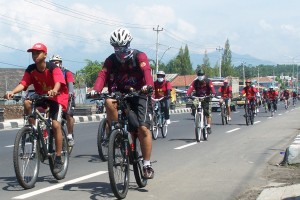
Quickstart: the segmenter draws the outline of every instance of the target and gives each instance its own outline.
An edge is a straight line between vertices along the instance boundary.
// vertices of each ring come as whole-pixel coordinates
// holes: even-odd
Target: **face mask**
[[[129,46],[126,46],[122,47],[114,47],[115,53],[118,60],[122,63],[123,63],[127,60],[129,60],[132,56],[132,51],[130,47]]]
[[[198,76],[198,80],[200,80],[200,81],[204,79],[205,76],[204,75],[202,76]]]
[[[158,82],[163,82],[164,78],[157,78]]]

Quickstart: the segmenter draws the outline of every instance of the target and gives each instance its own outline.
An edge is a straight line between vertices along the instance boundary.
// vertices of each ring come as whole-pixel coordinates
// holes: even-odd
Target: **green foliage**
[[[222,56],[221,67],[221,73],[222,77],[232,76],[234,70],[233,69],[231,61],[232,56],[231,53],[230,46],[228,38],[225,43],[225,46],[224,51]]]
[[[102,67],[102,64],[97,61],[86,60],[87,64],[83,69],[79,70],[76,76],[76,83],[80,85],[84,82],[85,83],[87,87],[92,87],[94,84],[98,75],[98,73]],[[78,74],[78,78],[77,76]],[[77,81],[78,79],[78,83]]]

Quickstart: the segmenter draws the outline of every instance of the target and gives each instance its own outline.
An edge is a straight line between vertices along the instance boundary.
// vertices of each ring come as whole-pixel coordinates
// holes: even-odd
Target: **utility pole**
[[[159,32],[164,30],[162,29],[164,28],[159,29],[159,25],[158,24],[156,30],[154,27],[153,30],[154,31],[158,32],[157,33],[156,48],[156,64],[155,62],[156,66],[156,74],[158,71],[158,53],[159,39]]]
[[[244,66],[245,62],[243,60],[242,64],[243,70],[243,85],[245,88],[245,73]]]
[[[219,47],[215,49],[219,51],[219,76],[221,79],[221,55],[220,51],[224,49],[219,46]]]

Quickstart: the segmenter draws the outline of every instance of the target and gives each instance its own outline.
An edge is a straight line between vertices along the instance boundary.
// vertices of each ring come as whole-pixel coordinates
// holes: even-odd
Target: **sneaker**
[[[63,169],[63,163],[61,159],[57,159],[57,157],[54,162],[54,166],[53,173],[57,174],[58,173],[62,171]]]
[[[75,143],[74,138],[73,140],[72,134],[68,134],[67,138],[68,140],[68,146],[73,146]]]
[[[149,179],[153,179],[154,175],[154,171],[151,166],[152,165],[148,165],[146,166],[143,167],[144,176],[143,174],[144,178]]]
[[[170,123],[170,119],[167,119],[166,122],[167,125],[171,124]]]
[[[228,121],[231,121],[231,117],[229,115],[228,117]]]
[[[212,127],[207,127],[207,133],[210,134],[212,133],[211,128]]]

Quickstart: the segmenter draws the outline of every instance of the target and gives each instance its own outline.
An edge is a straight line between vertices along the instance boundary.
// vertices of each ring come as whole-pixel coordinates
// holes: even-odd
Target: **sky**
[[[149,1],[135,0],[130,1],[66,0],[0,0],[0,68],[25,68],[33,62],[30,53],[25,52],[35,43],[42,42],[48,47],[48,60],[54,53],[62,56],[64,66],[74,72],[86,66],[87,60],[103,62],[114,51],[109,42],[111,32],[119,27],[125,27],[129,29],[133,37],[131,47],[145,52],[150,60],[156,60],[156,43],[158,38],[158,44],[157,58],[166,63],[177,55],[180,48],[187,45],[191,54],[203,55],[205,51],[209,52],[216,52],[218,47],[223,48],[228,38],[231,51],[240,55],[232,58],[233,64],[237,65],[242,62],[251,63],[251,60],[244,60],[243,55],[249,55],[256,58],[280,64],[300,63],[300,0],[289,0],[285,1],[279,0],[212,0],[208,1],[198,0],[175,1],[171,0],[153,0]],[[154,31],[158,29],[162,31]]]

